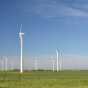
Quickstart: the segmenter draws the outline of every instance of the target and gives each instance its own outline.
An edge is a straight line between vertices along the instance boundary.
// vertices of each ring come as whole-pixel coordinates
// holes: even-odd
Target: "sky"
[[[25,34],[23,40],[24,38],[24,46],[23,53],[24,51],[24,56],[34,56],[51,55],[55,55],[56,53],[56,48],[58,48],[63,54],[64,55],[71,55],[73,58],[74,56],[77,58],[82,56],[83,57],[88,56],[88,0],[0,0],[0,56],[19,56],[20,52],[20,51],[19,32],[20,26],[22,23],[22,30]],[[83,59],[81,58],[80,58],[81,60]]]

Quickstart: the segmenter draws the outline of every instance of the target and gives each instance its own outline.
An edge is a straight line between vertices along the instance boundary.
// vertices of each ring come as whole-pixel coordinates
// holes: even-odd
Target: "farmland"
[[[24,72],[23,74],[21,74],[18,72],[0,72],[0,88],[88,88],[88,71],[63,71],[59,72],[45,71],[32,71],[28,72]]]

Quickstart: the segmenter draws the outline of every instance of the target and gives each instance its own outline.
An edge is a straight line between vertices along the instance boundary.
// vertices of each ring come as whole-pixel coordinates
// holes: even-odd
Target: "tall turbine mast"
[[[22,25],[22,24],[21,23],[19,35],[20,41],[20,73],[24,72],[23,71],[23,37],[24,33],[20,31],[22,30]]]
[[[57,61],[56,60],[57,64],[57,73],[59,70],[59,58],[58,49],[56,49]]]

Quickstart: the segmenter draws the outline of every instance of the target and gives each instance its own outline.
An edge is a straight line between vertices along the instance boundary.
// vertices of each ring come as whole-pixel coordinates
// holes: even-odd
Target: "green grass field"
[[[35,71],[31,71],[29,72],[25,72],[22,74],[21,74],[18,72],[0,72],[0,88],[88,88],[88,71],[63,71],[56,73],[58,72],[46,71],[39,71],[33,72]]]

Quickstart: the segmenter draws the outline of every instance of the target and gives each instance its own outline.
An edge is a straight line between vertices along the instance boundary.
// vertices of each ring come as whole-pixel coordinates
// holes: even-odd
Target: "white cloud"
[[[63,15],[70,16],[84,16],[82,17],[88,16],[88,12],[82,11],[82,10],[69,7],[65,7],[65,9],[63,9]]]
[[[43,17],[48,17],[52,18],[53,17],[66,16],[74,16],[87,17],[88,16],[88,12],[87,12],[83,10],[70,7],[64,5],[58,4],[59,5],[55,4],[50,5],[48,4],[44,4],[46,5],[41,5],[37,7],[35,13],[40,16]]]
[[[61,0],[55,1],[57,0],[38,0],[34,3],[31,3],[34,5],[29,6],[29,3],[24,4],[24,7],[23,5],[20,7],[19,7],[22,12],[23,10],[23,14],[27,15],[31,15],[31,16],[35,15],[36,17],[36,15],[41,17],[52,18],[63,16],[75,16],[84,17],[88,17],[88,11],[87,13],[88,8],[88,4],[86,3],[85,3],[81,4],[83,3],[79,4],[81,3],[76,3],[76,2],[72,4],[63,2],[63,0],[61,3]]]

